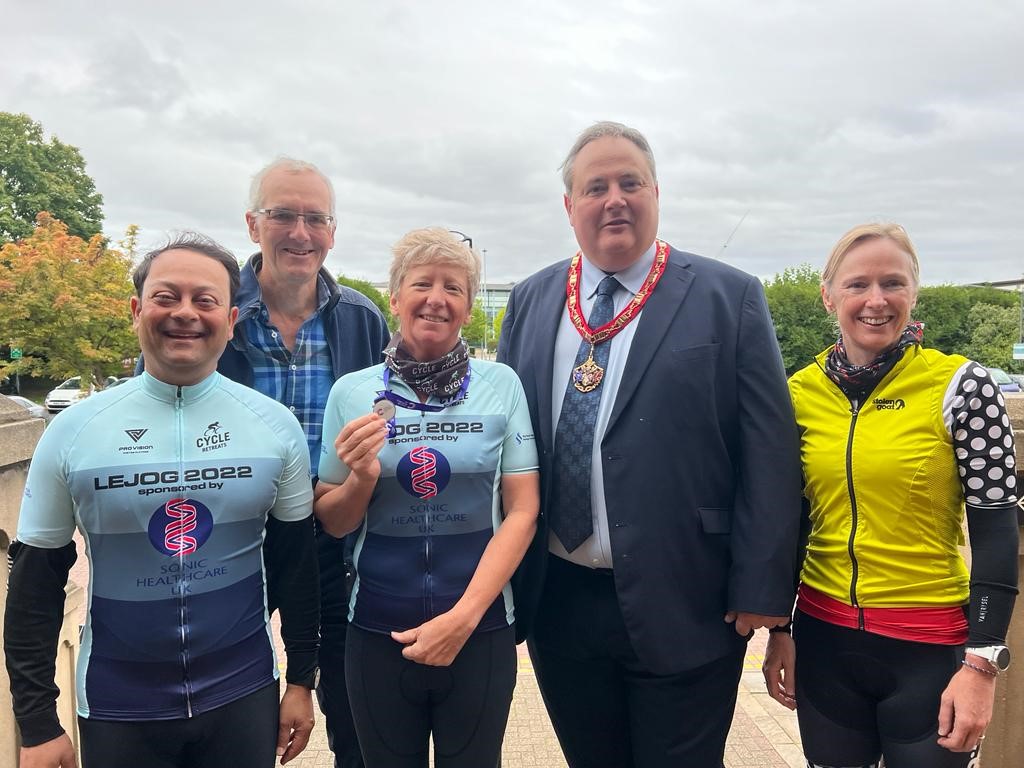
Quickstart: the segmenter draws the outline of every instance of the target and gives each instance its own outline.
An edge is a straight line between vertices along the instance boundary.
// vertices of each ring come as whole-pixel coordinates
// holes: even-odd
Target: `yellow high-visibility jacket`
[[[827,350],[790,379],[790,391],[800,432],[805,494],[810,503],[811,531],[800,578],[805,584],[849,605],[867,607],[957,606],[968,601],[969,575],[957,545],[963,543],[964,498],[950,431],[952,390],[956,372],[970,361],[913,345],[863,402],[854,404],[824,372]]]

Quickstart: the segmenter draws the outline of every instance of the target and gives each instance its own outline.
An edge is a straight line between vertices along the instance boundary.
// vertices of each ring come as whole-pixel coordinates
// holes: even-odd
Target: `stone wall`
[[[0,603],[6,604],[8,573],[6,562],[9,546],[16,533],[18,515],[30,458],[44,427],[43,420],[29,418],[25,410],[0,396]],[[77,749],[78,739],[74,709],[75,662],[79,644],[77,616],[84,599],[83,589],[69,582],[65,607],[65,621],[61,633],[57,656],[57,683],[61,690],[58,709],[62,724],[72,737]],[[18,766],[19,740],[13,715],[8,678],[5,665],[0,664],[0,766]],[[2,637],[4,618],[0,610],[0,637]]]
[[[1018,555],[1018,586],[1020,590],[1011,623],[1008,639],[1012,660],[1010,670],[998,679],[993,719],[983,749],[981,763],[983,768],[1019,768],[1024,762],[1024,691],[1024,541]],[[1014,427],[1015,447],[1017,460],[1018,490],[1024,489],[1024,394],[1009,394],[1005,396],[1009,416]],[[1024,511],[1018,510],[1018,519],[1024,527]]]

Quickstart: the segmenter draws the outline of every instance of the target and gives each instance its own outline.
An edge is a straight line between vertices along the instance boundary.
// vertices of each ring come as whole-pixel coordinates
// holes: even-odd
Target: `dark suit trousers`
[[[620,611],[612,571],[591,570],[549,555],[546,582],[529,648],[544,700],[570,768],[721,768],[726,738],[732,721],[743,660],[743,649],[692,670],[670,675],[656,675],[646,670],[633,651]]]

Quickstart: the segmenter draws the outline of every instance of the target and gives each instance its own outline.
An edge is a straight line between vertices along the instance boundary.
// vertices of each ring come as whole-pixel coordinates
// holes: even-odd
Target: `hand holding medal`
[[[353,474],[370,481],[375,481],[380,475],[381,469],[378,456],[389,434],[389,424],[376,409],[372,412],[356,418],[346,424],[339,433],[334,443],[337,457]],[[392,405],[392,426],[394,408]]]

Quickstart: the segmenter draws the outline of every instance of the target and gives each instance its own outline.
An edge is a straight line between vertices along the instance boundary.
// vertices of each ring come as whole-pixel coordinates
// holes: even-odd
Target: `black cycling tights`
[[[974,768],[976,753],[955,753],[937,745],[940,696],[960,664],[961,648],[899,640],[833,625],[798,612],[794,628],[797,656],[796,680],[797,711],[804,753],[811,768],[875,768],[884,754],[886,768]]]
[[[243,766],[247,768],[271,768],[275,765],[279,711],[279,687],[276,681],[234,702],[188,719],[137,722],[105,721],[79,717],[83,768],[225,768],[229,766]]]
[[[498,765],[516,678],[517,661],[513,627],[473,634],[449,667],[430,667],[410,661],[401,656],[402,646],[386,635],[349,626],[345,657],[345,672],[355,725],[366,768],[426,768],[428,764],[428,739],[433,736],[435,768],[491,768]]]

